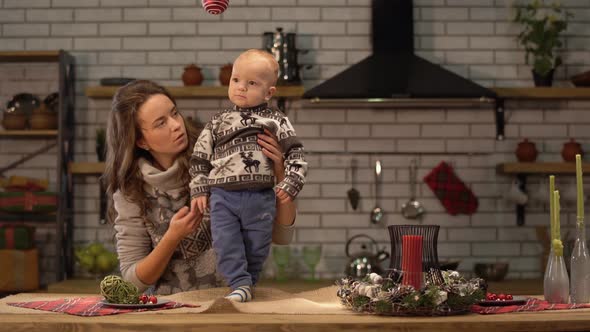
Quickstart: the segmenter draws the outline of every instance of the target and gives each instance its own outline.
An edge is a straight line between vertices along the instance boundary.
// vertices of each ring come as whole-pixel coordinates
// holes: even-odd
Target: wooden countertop
[[[520,295],[543,294],[543,282],[539,279],[524,279],[522,280],[507,280],[499,282],[489,282],[488,287],[489,291],[497,293],[503,292],[515,295]],[[100,281],[92,279],[72,279],[48,285],[47,292],[52,293],[68,293],[73,294],[78,293],[85,294],[100,293],[99,285]],[[292,293],[301,292],[328,286],[334,285],[334,280],[320,280],[311,282],[302,280],[289,280],[284,282],[280,282],[272,280],[261,280],[259,286],[274,288]]]
[[[458,316],[440,317],[385,317],[353,314],[347,315],[288,315],[250,314],[163,314],[152,313],[129,314],[95,317],[81,317],[64,314],[0,314],[0,331],[33,331],[37,332],[50,331],[149,331],[177,331],[202,330],[207,332],[226,331],[371,331],[447,331],[451,332],[466,331],[489,332],[508,331],[590,331],[590,316],[587,308],[568,311],[552,311],[529,313],[486,315],[471,314]]]
[[[203,329],[209,332],[222,331],[408,331],[484,331],[536,331],[590,331],[590,309],[579,309],[575,310],[489,315],[472,314],[444,317],[385,317],[350,313],[346,315],[296,315],[274,314],[204,313],[197,314],[175,313],[159,314],[155,312],[136,314],[127,314],[97,317],[81,317],[64,314],[0,314],[0,331],[6,330],[12,332],[33,330],[37,332],[63,330],[114,331],[178,331]],[[326,280],[311,282],[297,280],[282,282],[265,280],[260,283],[266,287],[273,287],[292,292],[298,292],[332,285],[334,281]],[[501,291],[520,294],[543,286],[540,280],[510,280],[489,284],[490,290],[496,292]],[[97,288],[98,280],[78,280],[74,279],[52,285],[48,288],[48,292],[78,290],[83,294],[83,287]]]

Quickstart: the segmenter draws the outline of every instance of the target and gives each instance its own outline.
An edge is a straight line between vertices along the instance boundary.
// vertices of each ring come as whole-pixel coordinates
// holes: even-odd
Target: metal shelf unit
[[[55,226],[56,237],[55,242],[56,249],[55,264],[56,280],[60,281],[73,276],[73,194],[71,177],[68,172],[68,165],[73,159],[74,138],[75,80],[75,58],[66,51],[61,50],[57,51],[34,51],[0,52],[0,62],[28,63],[33,62],[58,62],[59,96],[58,127],[56,131],[49,130],[41,131],[30,130],[14,131],[0,131],[0,139],[20,139],[24,138],[35,139],[56,138],[33,153],[24,156],[18,160],[9,164],[0,166],[0,175],[7,170],[15,168],[26,161],[57,146],[57,160],[56,171],[58,204],[54,222],[45,221],[38,224],[47,226],[51,224]],[[6,222],[19,223],[18,221],[5,220]]]

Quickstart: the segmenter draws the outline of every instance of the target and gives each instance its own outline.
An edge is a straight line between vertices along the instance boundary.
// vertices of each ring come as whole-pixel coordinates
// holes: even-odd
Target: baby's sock
[[[252,294],[251,287],[246,285],[247,286],[239,286],[228,295],[224,297],[227,299],[237,302],[248,302],[252,300]]]

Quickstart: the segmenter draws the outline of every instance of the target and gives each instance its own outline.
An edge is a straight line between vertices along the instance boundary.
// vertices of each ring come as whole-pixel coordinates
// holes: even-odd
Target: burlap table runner
[[[223,298],[229,292],[229,288],[217,288],[185,292],[160,297],[189,304],[198,304],[202,306],[195,308],[180,308],[169,310],[157,311],[157,314],[200,313],[249,313],[272,314],[352,314],[342,306],[336,294],[337,286],[332,286],[299,293],[290,293],[275,289],[262,287],[256,288],[254,301],[247,303],[235,303]],[[96,296],[96,294],[54,294],[32,293],[22,293],[0,299],[0,314],[10,313],[23,314],[60,314],[51,312],[8,306],[6,302],[19,302],[43,300],[53,300],[63,298],[70,298],[86,296]],[[140,315],[151,312],[147,311],[127,314]]]

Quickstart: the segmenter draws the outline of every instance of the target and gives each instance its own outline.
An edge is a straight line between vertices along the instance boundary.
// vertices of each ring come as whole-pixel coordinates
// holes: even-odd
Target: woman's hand
[[[283,180],[285,176],[284,163],[284,154],[279,144],[276,136],[267,129],[264,129],[264,133],[258,134],[258,143],[262,148],[262,153],[273,161],[274,173],[277,180],[279,182]]]
[[[192,210],[185,206],[176,212],[170,221],[168,232],[172,232],[171,233],[175,239],[181,240],[188,235],[196,230],[200,224],[203,216],[196,208]]]
[[[280,204],[285,204],[291,202],[292,200],[291,196],[286,192],[283,190],[279,188],[277,188],[276,191],[276,195],[278,200]]]

